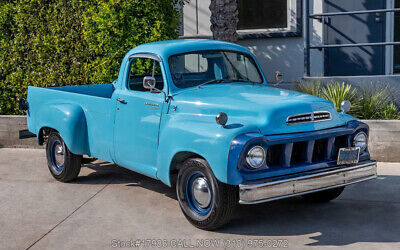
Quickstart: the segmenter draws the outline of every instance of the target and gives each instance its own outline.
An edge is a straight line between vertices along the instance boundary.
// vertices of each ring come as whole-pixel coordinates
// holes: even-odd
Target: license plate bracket
[[[360,149],[359,147],[351,147],[347,148],[340,148],[339,151],[337,161],[337,165],[345,165],[358,163],[359,159]]]

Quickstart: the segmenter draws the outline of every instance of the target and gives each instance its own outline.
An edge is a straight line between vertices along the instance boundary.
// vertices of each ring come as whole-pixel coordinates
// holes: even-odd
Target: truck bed
[[[42,127],[59,127],[65,124],[64,118],[60,116],[60,112],[66,115],[74,112],[67,111],[71,106],[76,107],[80,107],[84,114],[85,130],[85,139],[87,146],[85,152],[75,152],[71,149],[73,153],[90,155],[110,162],[112,158],[112,151],[111,153],[113,138],[112,139],[114,106],[111,98],[115,89],[113,84],[102,84],[100,85],[87,85],[43,88],[35,87],[28,87],[28,104],[27,119],[29,131],[37,135]]]

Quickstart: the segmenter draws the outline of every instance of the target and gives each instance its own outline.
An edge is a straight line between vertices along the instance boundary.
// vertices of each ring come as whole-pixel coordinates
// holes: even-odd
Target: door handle
[[[116,100],[123,104],[127,104],[128,103],[124,100],[120,98],[117,98]]]

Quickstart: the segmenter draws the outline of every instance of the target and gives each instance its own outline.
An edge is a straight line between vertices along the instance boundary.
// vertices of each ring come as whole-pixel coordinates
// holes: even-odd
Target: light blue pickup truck
[[[296,196],[315,202],[329,201],[339,196],[346,185],[376,178],[376,162],[371,160],[368,150],[368,126],[344,113],[349,109],[348,102],[343,103],[343,112],[339,114],[331,102],[309,95],[277,88],[269,87],[259,66],[250,51],[236,44],[210,40],[177,40],[143,44],[129,51],[123,59],[117,80],[110,84],[45,88],[29,87],[26,106],[29,131],[37,135],[39,145],[46,143],[48,167],[55,179],[66,183],[78,177],[84,156],[95,157],[160,180],[168,186],[176,186],[177,197],[184,215],[194,226],[211,231],[223,225],[233,216],[237,204],[253,204]]]

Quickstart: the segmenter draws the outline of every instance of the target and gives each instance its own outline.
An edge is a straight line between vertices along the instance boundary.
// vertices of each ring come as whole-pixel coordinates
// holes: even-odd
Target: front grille
[[[305,141],[300,141],[292,143],[278,144],[267,147],[267,155],[266,164],[268,167],[279,166],[289,167],[299,165],[318,163],[327,161],[336,160],[338,154],[339,148],[349,147],[349,135],[341,135],[343,136],[331,137],[322,139]]]
[[[316,122],[329,120],[331,119],[331,115],[330,112],[326,111],[318,111],[314,112],[308,113],[293,115],[288,117],[287,120],[287,124],[295,124],[311,122]]]

